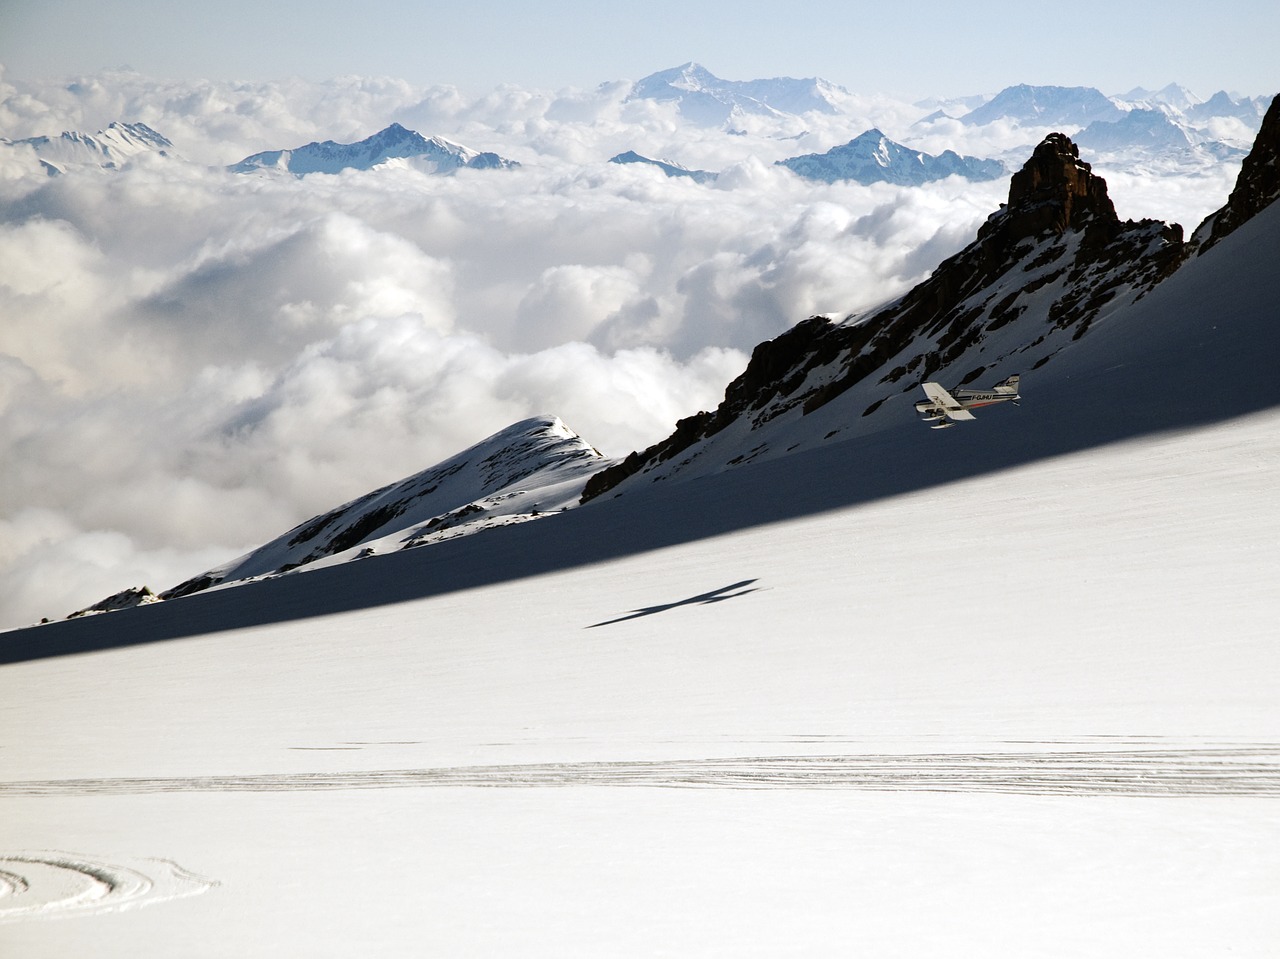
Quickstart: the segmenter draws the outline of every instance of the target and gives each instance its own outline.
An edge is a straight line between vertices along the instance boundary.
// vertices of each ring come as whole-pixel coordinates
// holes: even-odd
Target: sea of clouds
[[[0,629],[59,616],[131,585],[162,589],[247,550],[315,514],[437,462],[524,416],[555,413],[607,455],[621,456],[667,435],[677,418],[714,407],[756,344],[812,314],[862,311],[908,289],[966,243],[1005,197],[1008,182],[972,183],[954,178],[919,188],[810,183],[773,164],[779,158],[829,149],[874,126],[920,149],[1005,157],[1016,167],[1042,132],[1001,125],[976,130],[948,120],[913,128],[926,109],[880,97],[849,97],[840,115],[749,120],[737,135],[688,123],[673,103],[628,100],[629,83],[554,94],[503,87],[479,98],[387,79],[243,83],[158,80],[127,72],[38,84],[6,81],[0,71],[0,136],[9,140],[141,121],[173,141],[175,157],[144,156],[122,171],[75,170],[49,178],[27,148],[0,145]],[[394,122],[520,161],[520,169],[431,176],[405,166],[304,178],[233,175],[224,168],[252,153],[320,140],[356,141]],[[1225,200],[1238,166],[1190,176],[1107,172],[1119,214],[1194,223]],[[722,174],[712,186],[606,160],[626,149]]]

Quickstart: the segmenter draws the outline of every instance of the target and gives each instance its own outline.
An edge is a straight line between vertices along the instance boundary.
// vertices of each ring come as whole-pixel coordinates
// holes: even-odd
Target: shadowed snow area
[[[996,488],[1006,485],[997,472],[1125,440],[1216,446],[1222,441],[1210,430],[1198,441],[1180,434],[1274,407],[1273,359],[1280,345],[1274,304],[1280,300],[1280,279],[1272,267],[1280,258],[1280,208],[1273,206],[1178,271],[1131,307],[1116,312],[1044,369],[1024,376],[1022,408],[990,410],[976,422],[940,435],[919,427],[908,395],[891,396],[881,417],[890,427],[871,435],[697,480],[634,491],[520,528],[513,528],[386,557],[372,557],[340,570],[322,570],[111,615],[110,620],[73,622],[8,634],[0,639],[0,660],[10,662],[329,614],[416,599],[597,563],[746,529],[823,513],[989,474]],[[1233,450],[1263,467],[1269,454],[1257,449]],[[1138,447],[1108,456],[1149,456]],[[838,400],[822,411],[827,418],[839,411]],[[947,509],[947,493],[938,491],[940,512]]]

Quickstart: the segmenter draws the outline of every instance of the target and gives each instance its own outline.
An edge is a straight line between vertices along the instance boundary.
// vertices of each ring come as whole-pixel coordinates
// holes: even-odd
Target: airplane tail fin
[[[992,388],[995,392],[1013,394],[1017,394],[1019,390],[1020,378],[1020,374],[1014,374]]]

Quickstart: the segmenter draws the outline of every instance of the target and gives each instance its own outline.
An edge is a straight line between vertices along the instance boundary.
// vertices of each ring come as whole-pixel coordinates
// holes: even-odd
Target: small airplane
[[[957,421],[972,420],[976,418],[969,410],[1010,401],[1017,405],[1020,397],[1018,390],[1021,375],[1015,374],[988,390],[953,389],[949,392],[936,382],[923,383],[922,388],[928,397],[927,401],[916,402],[915,408],[925,422],[933,422],[932,429],[943,429],[953,427]]]

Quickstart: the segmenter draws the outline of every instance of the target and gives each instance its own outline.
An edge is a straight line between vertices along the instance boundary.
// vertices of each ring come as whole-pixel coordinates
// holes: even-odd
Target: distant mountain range
[[[959,118],[965,125],[984,125],[1000,120],[1013,120],[1023,125],[1052,126],[1077,130],[1097,120],[1117,120],[1125,112],[1110,98],[1090,87],[1033,86],[1024,84],[1006,88],[986,103]]]
[[[335,174],[348,169],[366,170],[397,161],[402,161],[413,168],[432,174],[451,174],[460,169],[511,169],[520,164],[490,152],[480,152],[439,137],[427,138],[395,122],[388,127],[361,141],[346,144],[333,141],[314,142],[292,149],[266,151],[252,155],[227,168],[234,173],[286,172],[298,177],[313,173]]]
[[[835,115],[840,112],[839,99],[849,94],[843,88],[819,78],[796,79],[780,78],[733,81],[720,79],[698,63],[692,62],[649,75],[634,84],[628,99],[642,99],[676,103],[683,118],[697,124],[713,126],[727,123],[736,116],[749,115],[777,116],[789,114],[798,116],[810,112]]]
[[[174,146],[169,140],[143,123],[125,123],[113,122],[105,129],[92,134],[72,131],[66,131],[57,136],[40,136],[16,140],[0,139],[0,143],[18,147],[30,147],[35,153],[48,175],[60,175],[74,168],[91,167],[109,170],[120,170],[139,155],[151,153],[167,156]]]
[[[835,147],[823,154],[808,154],[778,161],[783,166],[808,179],[830,182],[853,180],[864,184],[887,182],[902,185],[917,185],[955,175],[978,181],[995,179],[1005,175],[1005,167],[1000,161],[963,156],[948,150],[937,156],[910,149],[890,139],[877,129],[871,129],[845,144]]]
[[[1238,160],[1246,154],[1246,148],[1232,143],[1213,139],[1161,110],[1152,108],[1137,108],[1124,113],[1120,119],[1112,121],[1095,121],[1075,135],[1075,141],[1095,155],[1114,159],[1131,158],[1137,161],[1184,160],[1206,165],[1225,160]]]
[[[918,108],[943,107],[916,121],[913,127],[936,143],[939,123],[947,121],[974,128],[1001,122],[1029,128],[1028,150],[1047,127],[1065,133],[1099,159],[1124,163],[1132,155],[1147,169],[1154,163],[1196,169],[1243,156],[1272,98],[1235,97],[1221,90],[1205,101],[1175,83],[1156,91],[1139,88],[1111,97],[1092,87],[1018,85],[1007,87],[991,98],[965,97],[919,102]],[[628,99],[676,103],[683,120],[698,126],[718,126],[727,134],[741,133],[744,119],[753,118],[758,130],[806,130],[808,115],[838,116],[848,110],[849,92],[821,78],[780,78],[734,81],[720,79],[697,63],[656,72],[632,84]],[[492,152],[482,152],[438,136],[427,137],[395,123],[353,144],[328,140],[256,153],[226,168],[237,174],[282,174],[296,176],[400,165],[435,174],[450,174],[462,169],[510,169],[520,164]],[[979,181],[1004,175],[998,160],[962,156],[948,150],[933,156],[896,141],[873,129],[824,153],[791,157],[780,162],[801,176],[825,182],[845,181],[917,184],[955,174]],[[174,144],[144,123],[114,123],[95,133],[71,132],[0,142],[0,146],[32,151],[47,174],[56,175],[79,169],[122,170],[142,154],[172,157]],[[627,151],[614,156],[610,162],[652,164],[670,176],[710,183],[718,174]]]
[[[843,145],[835,147],[823,154],[807,154],[777,161],[777,165],[784,166],[803,178],[828,183],[851,181],[867,184],[885,182],[914,187],[955,174],[976,181],[994,179],[1004,175],[1006,171],[1001,161],[959,156],[951,150],[935,156],[908,148],[888,138],[880,130],[872,129]],[[652,165],[671,177],[688,177],[699,183],[711,183],[718,177],[717,173],[691,169],[666,161],[652,159],[629,150],[611,158],[610,163]]]

